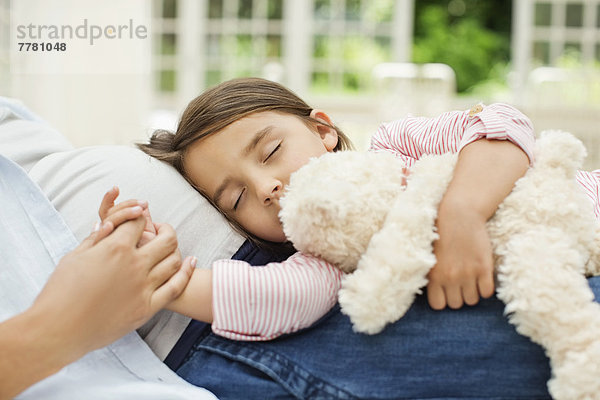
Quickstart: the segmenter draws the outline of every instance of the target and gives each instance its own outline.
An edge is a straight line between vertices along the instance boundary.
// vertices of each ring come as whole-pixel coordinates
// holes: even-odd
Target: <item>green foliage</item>
[[[345,63],[349,63],[350,69],[363,70],[369,70],[376,64],[385,60],[390,57],[389,49],[385,49],[372,39],[359,36],[348,36],[344,38],[342,47],[343,51],[343,58]]]
[[[365,6],[365,20],[375,22],[375,23],[382,22],[391,22],[393,18],[392,16],[394,7],[394,0],[370,0]]]
[[[454,69],[457,79],[457,88],[459,92],[465,92],[477,84],[497,79],[498,68],[494,66],[498,64],[505,65],[508,61],[510,46],[508,28],[489,28],[485,26],[487,20],[494,18],[494,11],[500,11],[489,8],[482,10],[476,7],[477,2],[459,2],[465,7],[462,15],[453,15],[448,12],[450,2],[445,2],[436,1],[421,7],[417,11],[416,30],[413,51],[413,61],[417,63],[426,63],[435,62],[447,64]],[[506,19],[506,15],[498,15],[497,19]]]
[[[314,40],[313,57],[331,68],[335,73],[323,71],[313,73],[311,81],[312,92],[325,93],[338,90],[346,94],[369,90],[371,83],[371,72],[374,66],[380,63],[388,61],[391,57],[391,51],[389,42],[356,35],[351,35],[344,37],[333,37],[322,35],[317,35]]]

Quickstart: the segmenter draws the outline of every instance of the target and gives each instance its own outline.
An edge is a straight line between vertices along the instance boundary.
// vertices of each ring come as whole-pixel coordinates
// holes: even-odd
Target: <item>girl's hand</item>
[[[459,154],[453,177],[439,207],[437,225],[440,238],[434,244],[434,251],[438,261],[429,274],[429,283],[427,289],[429,304],[433,309],[442,309],[446,307],[459,308],[465,304],[472,305],[476,304],[480,297],[491,297],[494,292],[494,271],[492,248],[485,224],[494,214],[498,206],[511,191],[515,183],[527,170],[529,163],[527,156],[521,149],[510,142],[482,139],[467,145]]]
[[[476,305],[481,297],[490,297],[494,292],[494,272],[492,248],[485,224],[485,218],[480,217],[471,210],[467,210],[461,207],[453,209],[445,208],[441,206],[437,224],[440,237],[434,244],[434,252],[438,262],[430,272],[427,293],[429,304],[433,309],[440,310],[447,306],[453,309],[461,308],[464,304],[471,305]]]
[[[119,189],[115,186],[104,195],[99,210],[99,216],[102,222],[100,232],[96,235],[94,243],[99,242],[102,238],[107,236],[112,230],[121,224],[126,221],[135,219],[141,216],[145,216],[146,222],[142,236],[137,245],[139,248],[156,237],[159,228],[153,222],[148,207],[148,203],[144,201],[132,200],[127,200],[116,205],[114,203],[119,194]]]

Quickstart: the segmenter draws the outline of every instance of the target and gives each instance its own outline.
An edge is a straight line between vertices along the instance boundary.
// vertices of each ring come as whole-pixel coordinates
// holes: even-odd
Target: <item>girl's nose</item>
[[[268,183],[264,186],[262,195],[263,199],[263,204],[267,205],[272,203],[275,200],[279,200],[282,194],[283,185],[278,181]]]

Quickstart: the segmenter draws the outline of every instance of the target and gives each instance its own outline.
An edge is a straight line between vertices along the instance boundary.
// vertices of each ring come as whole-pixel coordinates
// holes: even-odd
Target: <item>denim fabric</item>
[[[549,399],[546,383],[550,376],[548,361],[541,348],[516,332],[503,315],[504,304],[495,298],[484,300],[474,307],[437,312],[430,309],[424,296],[419,296],[410,310],[400,321],[387,328],[379,335],[370,336],[353,333],[348,318],[335,309],[310,329],[269,342],[237,342],[218,337],[205,329],[176,372],[187,381],[210,390],[221,399],[271,399],[304,398],[327,399],[517,399]],[[598,300],[600,296],[600,276],[589,280]]]

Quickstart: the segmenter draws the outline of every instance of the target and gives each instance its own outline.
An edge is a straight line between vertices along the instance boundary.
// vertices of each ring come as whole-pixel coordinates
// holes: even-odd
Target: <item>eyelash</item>
[[[238,207],[245,189],[243,189],[240,193],[240,194],[237,199],[233,207],[233,210],[236,211]]]
[[[265,160],[265,162],[279,150],[281,146],[281,143],[279,143],[273,150],[265,159],[264,162]]]

